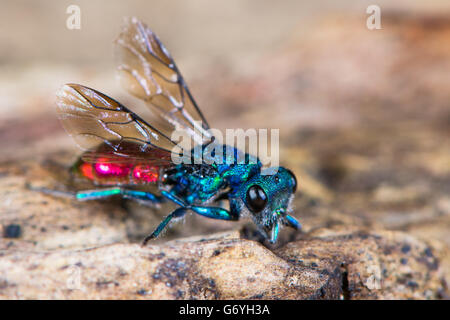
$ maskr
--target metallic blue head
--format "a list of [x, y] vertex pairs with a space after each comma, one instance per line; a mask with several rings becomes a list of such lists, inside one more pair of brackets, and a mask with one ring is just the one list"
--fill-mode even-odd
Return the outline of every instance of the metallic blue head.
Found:
[[299, 229], [300, 225], [293, 217], [289, 216], [290, 205], [297, 186], [297, 182], [294, 174], [289, 170], [280, 166], [274, 175], [267, 175], [257, 174], [240, 187], [237, 197], [232, 198], [232, 205], [236, 205], [240, 207], [242, 212], [247, 212], [251, 217], [260, 230], [272, 243], [276, 242], [281, 225], [287, 225]]

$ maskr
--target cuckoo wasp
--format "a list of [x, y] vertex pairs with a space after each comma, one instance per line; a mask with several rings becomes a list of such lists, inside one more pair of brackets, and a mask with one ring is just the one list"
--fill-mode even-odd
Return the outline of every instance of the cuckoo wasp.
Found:
[[[276, 242], [281, 226], [287, 226], [300, 230], [299, 222], [290, 215], [290, 206], [297, 184], [294, 174], [286, 168], [277, 167], [274, 174], [262, 174], [262, 165], [258, 158], [234, 147], [216, 142], [209, 130], [209, 125], [193, 98], [171, 55], [153, 32], [136, 18], [129, 18], [115, 43], [118, 62], [118, 70], [121, 83], [130, 93], [146, 102], [149, 107], [169, 125], [170, 130], [184, 130], [203, 151], [214, 145], [214, 150], [223, 150], [222, 155], [218, 158], [214, 151], [209, 153], [210, 161], [195, 161], [198, 147], [188, 150], [190, 161], [177, 161], [177, 157], [186, 160], [185, 153], [181, 153], [181, 147], [171, 139], [169, 132], [147, 122], [119, 102], [96, 90], [77, 84], [67, 84], [57, 93], [57, 114], [66, 130], [85, 151], [73, 166], [73, 171], [80, 176], [93, 182], [99, 189], [79, 191], [75, 197], [81, 201], [94, 200], [117, 196], [138, 201], [146, 205], [154, 206], [165, 201], [171, 201], [178, 207], [167, 216], [145, 240], [144, 244], [156, 237], [173, 221], [191, 212], [213, 219], [237, 220], [244, 215], [250, 216], [262, 234], [272, 243]], [[158, 192], [143, 191], [138, 188], [154, 184]], [[220, 200], [229, 201], [229, 209], [216, 204]]]

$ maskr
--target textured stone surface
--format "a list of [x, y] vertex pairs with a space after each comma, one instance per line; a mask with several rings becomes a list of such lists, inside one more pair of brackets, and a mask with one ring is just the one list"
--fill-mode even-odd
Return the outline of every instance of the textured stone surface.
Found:
[[0, 299], [134, 299], [138, 298], [157, 299], [379, 299], [405, 298], [427, 299], [440, 297], [443, 287], [438, 251], [423, 242], [400, 232], [348, 230], [341, 230], [323, 229], [304, 239], [290, 243], [281, 248], [271, 251], [255, 241], [239, 239], [239, 232], [212, 235], [207, 238], [199, 237], [172, 241], [162, 245], [151, 245], [144, 248], [135, 244], [116, 244], [80, 250], [28, 251], [19, 249], [2, 251], [0, 261]]

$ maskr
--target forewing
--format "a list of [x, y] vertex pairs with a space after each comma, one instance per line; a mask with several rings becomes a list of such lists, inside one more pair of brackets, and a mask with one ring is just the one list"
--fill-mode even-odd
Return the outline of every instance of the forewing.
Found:
[[151, 146], [144, 151], [143, 152], [139, 144], [122, 141], [113, 148], [108, 144], [102, 144], [97, 148], [84, 152], [81, 157], [84, 162], [93, 163], [99, 163], [97, 162], [105, 163], [128, 164], [132, 165], [144, 163], [147, 165], [164, 168], [174, 166], [171, 152]]
[[159, 150], [165, 154], [169, 153], [175, 156], [181, 152], [174, 142], [162, 133], [147, 123], [137, 115], [115, 100], [95, 90], [76, 84], [67, 84], [57, 93], [57, 110], [58, 116], [67, 132], [71, 135], [80, 147], [87, 150], [91, 150], [102, 143], [109, 147], [111, 153], [117, 156], [124, 156], [124, 146], [130, 144], [134, 144], [139, 147], [136, 151], [136, 156], [156, 152], [151, 150]]
[[153, 32], [144, 24], [134, 17], [126, 20], [125, 26], [116, 42], [116, 51], [118, 62], [119, 77], [123, 86], [134, 95], [150, 104], [157, 113], [172, 125], [173, 129], [187, 132], [194, 142], [203, 144], [212, 138], [208, 131], [209, 127], [204, 117], [189, 91], [182, 76], [168, 51]]

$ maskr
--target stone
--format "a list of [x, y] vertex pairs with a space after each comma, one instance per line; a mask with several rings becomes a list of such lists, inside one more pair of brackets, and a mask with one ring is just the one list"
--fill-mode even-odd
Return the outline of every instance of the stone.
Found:
[[0, 259], [0, 299], [7, 299], [412, 299], [437, 299], [444, 289], [442, 274], [439, 261], [441, 253], [424, 242], [403, 233], [380, 230], [365, 231], [360, 229], [350, 230], [319, 229], [301, 240], [292, 242], [272, 251], [256, 241], [242, 239], [238, 231], [170, 241], [161, 245], [113, 244], [78, 250], [35, 251], [11, 249], [2, 251]]

